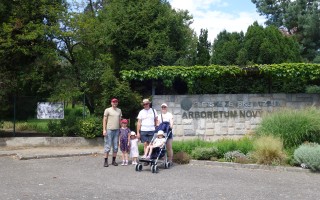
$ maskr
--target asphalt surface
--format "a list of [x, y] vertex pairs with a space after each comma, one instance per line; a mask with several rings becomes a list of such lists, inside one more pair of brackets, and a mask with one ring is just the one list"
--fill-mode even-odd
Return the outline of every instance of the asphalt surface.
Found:
[[265, 199], [316, 200], [320, 199], [320, 173], [291, 172], [272, 170], [237, 168], [198, 164], [180, 165], [175, 164], [172, 168], [168, 169], [161, 168], [158, 174], [151, 173], [150, 167], [144, 167], [141, 172], [136, 172], [133, 166], [116, 166], [103, 167], [103, 156], [99, 154], [94, 154], [83, 156], [59, 157], [40, 159], [19, 160], [14, 156], [4, 156], [0, 157], [0, 200], [49, 200], [72, 199], [76, 200], [83, 199], [174, 199], [216, 199], [245, 200], [252, 199], [261, 200]]

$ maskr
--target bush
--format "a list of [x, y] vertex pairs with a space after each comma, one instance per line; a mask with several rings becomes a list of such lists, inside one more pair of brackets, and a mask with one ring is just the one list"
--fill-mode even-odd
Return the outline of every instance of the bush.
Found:
[[304, 165], [308, 166], [311, 170], [316, 171], [320, 171], [320, 145], [315, 143], [305, 143], [307, 144], [303, 144], [297, 148], [294, 152], [294, 158], [301, 166]]
[[190, 162], [190, 158], [189, 154], [188, 154], [185, 152], [179, 152], [175, 154], [174, 154], [173, 158], [173, 162], [180, 164], [188, 164]]
[[13, 123], [9, 121], [4, 121], [3, 124], [3, 129], [12, 129], [13, 127]]
[[139, 155], [144, 155], [144, 145], [140, 143], [139, 142], [138, 147]]
[[98, 117], [97, 117], [92, 116], [85, 119], [80, 120], [79, 123], [79, 135], [80, 137], [89, 138], [94, 138], [102, 135], [102, 125], [101, 121], [103, 121]]
[[285, 109], [280, 111], [274, 112], [263, 117], [261, 122], [256, 131], [257, 135], [273, 135], [282, 139], [284, 144], [285, 148], [297, 147], [306, 141], [313, 142], [320, 142], [320, 111], [314, 107], [299, 110], [295, 110]]
[[27, 122], [18, 122], [20, 123], [16, 123], [16, 130], [19, 131], [24, 131], [32, 129], [29, 127]]
[[194, 139], [196, 140], [189, 140], [177, 141], [173, 141], [173, 152], [185, 152], [190, 155], [195, 148], [200, 147], [210, 147], [214, 143], [198, 139]]
[[61, 120], [57, 120], [53, 121], [54, 120], [49, 121], [48, 125], [48, 130], [51, 136], [55, 137], [68, 136], [75, 136], [80, 135], [80, 119], [81, 121], [83, 116], [82, 113], [82, 109], [78, 108], [72, 109], [67, 108], [65, 111], [65, 118]]
[[215, 147], [198, 147], [194, 149], [191, 154], [192, 158], [199, 160], [209, 160], [214, 157], [218, 158], [218, 149]]
[[63, 136], [74, 136], [79, 135], [80, 130], [79, 127], [79, 121], [82, 119], [78, 117], [68, 116], [66, 117], [60, 121], [60, 126]]
[[63, 136], [63, 134], [61, 128], [60, 121], [50, 120], [47, 125], [48, 127], [48, 129], [50, 136], [55, 137], [59, 137]]
[[236, 141], [231, 139], [222, 139], [217, 141], [214, 144], [214, 145], [218, 150], [218, 156], [219, 158], [223, 158], [225, 153], [232, 151], [238, 150], [237, 149]]
[[225, 161], [230, 162], [234, 162], [238, 159], [239, 160], [243, 160], [245, 158], [246, 160], [246, 158], [245, 154], [244, 154], [239, 151], [231, 151], [226, 153], [225, 152], [224, 157]]
[[276, 165], [280, 165], [284, 161], [286, 157], [284, 152], [283, 151], [283, 144], [281, 139], [273, 136], [263, 136], [259, 138], [254, 142], [254, 151], [252, 155], [256, 160], [258, 164]]
[[313, 94], [320, 94], [320, 86], [314, 85], [310, 85], [312, 86], [307, 86], [306, 89], [306, 93]]
[[216, 146], [219, 152], [219, 153], [218, 157], [220, 158], [224, 157], [225, 153], [233, 151], [237, 151], [237, 150], [246, 154], [251, 151], [253, 150], [253, 141], [251, 138], [247, 137], [244, 137], [238, 140], [230, 139], [224, 139], [214, 142], [214, 146]]

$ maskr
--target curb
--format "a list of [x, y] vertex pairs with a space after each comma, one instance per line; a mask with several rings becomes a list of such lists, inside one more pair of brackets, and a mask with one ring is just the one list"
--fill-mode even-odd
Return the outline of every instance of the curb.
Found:
[[274, 166], [265, 165], [251, 164], [245, 164], [226, 162], [208, 161], [194, 160], [190, 160], [190, 165], [203, 165], [221, 167], [240, 168], [248, 169], [252, 169], [257, 170], [255, 169], [262, 170], [278, 171], [289, 172], [294, 172], [313, 173], [317, 173], [315, 172], [310, 171], [312, 170], [295, 167]]
[[80, 156], [84, 156], [97, 155], [102, 153], [94, 152], [84, 152], [82, 153], [76, 153], [60, 154], [43, 154], [39, 155], [25, 156], [19, 153], [18, 153], [13, 156], [16, 156], [19, 160], [23, 160], [38, 159], [51, 158], [68, 157]]
[[[262, 170], [276, 171], [283, 172], [293, 172], [312, 173], [317, 174], [317, 172], [314, 172], [309, 169], [307, 169], [296, 167], [273, 166], [266, 165], [252, 164], [244, 164], [228, 162], [207, 161], [201, 160], [190, 160], [189, 165], [198, 165], [207, 166], [222, 167], [226, 167], [238, 169], [243, 168], [241, 169]], [[1, 153], [0, 151], [0, 157], [10, 156], [14, 156], [20, 160], [43, 159], [48, 158], [60, 158], [65, 157], [86, 156], [92, 156], [103, 155], [103, 153], [95, 151], [91, 152], [69, 153], [54, 154], [50, 154], [28, 155], [24, 155], [20, 153]], [[119, 154], [117, 157], [120, 156]]]

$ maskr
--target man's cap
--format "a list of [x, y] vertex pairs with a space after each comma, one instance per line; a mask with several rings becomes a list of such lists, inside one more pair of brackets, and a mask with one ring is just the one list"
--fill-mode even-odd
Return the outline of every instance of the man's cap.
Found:
[[110, 101], [115, 103], [118, 102], [118, 99], [114, 98]]

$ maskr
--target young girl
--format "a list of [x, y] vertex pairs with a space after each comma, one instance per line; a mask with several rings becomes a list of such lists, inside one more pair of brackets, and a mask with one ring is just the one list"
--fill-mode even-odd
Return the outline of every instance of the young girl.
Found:
[[132, 159], [132, 164], [135, 165], [137, 164], [137, 157], [139, 156], [138, 147], [138, 140], [136, 136], [136, 134], [133, 130], [130, 135], [130, 156]]
[[119, 137], [119, 143], [120, 149], [122, 152], [122, 166], [127, 165], [128, 165], [128, 155], [130, 143], [129, 139], [131, 130], [127, 127], [128, 121], [126, 119], [122, 119], [121, 121], [121, 125]]

